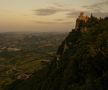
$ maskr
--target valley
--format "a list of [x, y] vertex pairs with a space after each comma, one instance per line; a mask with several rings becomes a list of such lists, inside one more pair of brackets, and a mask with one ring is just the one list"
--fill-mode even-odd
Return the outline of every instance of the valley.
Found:
[[50, 63], [50, 60], [52, 60], [56, 53], [57, 47], [59, 46], [61, 42], [65, 37], [67, 33], [53, 33], [47, 32], [49, 33], [0, 33], [0, 90], [5, 86], [13, 82], [14, 80], [19, 79], [25, 79], [29, 78], [34, 71], [37, 71], [43, 68], [49, 63]]

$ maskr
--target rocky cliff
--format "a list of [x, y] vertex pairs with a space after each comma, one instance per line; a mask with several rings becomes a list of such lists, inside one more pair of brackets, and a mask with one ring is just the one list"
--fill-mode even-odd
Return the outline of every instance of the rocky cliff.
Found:
[[[108, 90], [108, 85], [107, 87], [108, 79], [108, 18], [100, 19], [94, 18], [96, 17], [91, 16], [86, 23], [81, 21], [79, 24], [79, 28], [75, 29], [72, 30], [66, 38], [61, 44], [58, 49], [56, 57], [55, 57], [49, 65], [45, 68], [39, 71], [34, 73], [29, 79], [21, 81], [20, 80], [15, 81], [14, 83], [7, 87], [7, 90]], [[87, 31], [85, 32], [80, 31], [83, 30], [83, 27], [87, 27]]]

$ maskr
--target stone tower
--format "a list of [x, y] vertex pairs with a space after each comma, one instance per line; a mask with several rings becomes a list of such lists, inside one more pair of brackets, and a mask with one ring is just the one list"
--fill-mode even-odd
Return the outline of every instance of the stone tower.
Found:
[[79, 17], [77, 18], [76, 23], [75, 29], [77, 30], [79, 27], [80, 22], [83, 21], [86, 23], [89, 17], [84, 15], [84, 12], [81, 12]]

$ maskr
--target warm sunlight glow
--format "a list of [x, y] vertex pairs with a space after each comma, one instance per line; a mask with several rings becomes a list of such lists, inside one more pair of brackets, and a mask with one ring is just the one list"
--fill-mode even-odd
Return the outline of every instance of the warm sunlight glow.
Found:
[[74, 25], [74, 23], [76, 18], [79, 14], [79, 12], [84, 11], [85, 13], [90, 15], [91, 12], [97, 16], [98, 17], [103, 17], [108, 15], [108, 2], [107, 0], [101, 1], [103, 0], [78, 0], [72, 1], [74, 0], [68, 0], [68, 3], [67, 0], [0, 0], [0, 32], [7, 32], [12, 31], [10, 32], [23, 31], [31, 31], [35, 32], [44, 31], [49, 32], [47, 31], [53, 32], [53, 30], [60, 31], [65, 31], [68, 30], [69, 32]]

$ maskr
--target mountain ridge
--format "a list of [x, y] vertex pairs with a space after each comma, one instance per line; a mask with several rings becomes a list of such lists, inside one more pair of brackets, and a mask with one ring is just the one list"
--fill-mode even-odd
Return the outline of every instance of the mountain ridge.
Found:
[[[83, 22], [83, 20], [80, 21], [78, 27], [72, 30], [66, 38], [61, 44], [58, 49], [57, 54], [56, 56], [48, 66], [41, 70], [38, 70], [40, 71], [34, 73], [29, 79], [21, 81], [22, 80], [17, 80], [6, 88], [6, 90], [25, 90], [23, 89], [30, 90], [107, 90], [108, 88], [107, 84], [108, 80], [108, 36], [108, 19], [107, 17], [103, 19], [98, 19], [95, 17], [91, 15], [86, 22]], [[85, 26], [87, 30], [83, 30], [85, 29]]]

